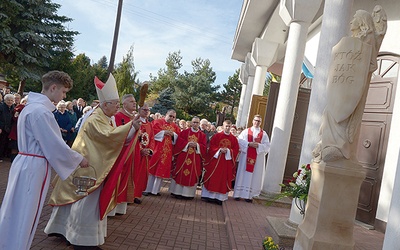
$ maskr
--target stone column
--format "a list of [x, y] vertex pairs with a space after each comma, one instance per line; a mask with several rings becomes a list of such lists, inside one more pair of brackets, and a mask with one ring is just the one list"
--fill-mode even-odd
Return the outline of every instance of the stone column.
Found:
[[271, 149], [269, 153], [264, 181], [263, 191], [267, 194], [278, 194], [282, 188], [278, 185], [282, 182], [287, 156], [289, 143], [297, 100], [301, 70], [304, 55], [307, 33], [308, 29], [313, 18], [321, 5], [321, 0], [316, 1], [302, 0], [298, 1], [292, 0], [282, 0], [280, 7], [280, 14], [285, 23], [290, 26], [281, 81], [276, 110], [273, 129], [271, 139]]
[[239, 101], [237, 117], [236, 122], [236, 126], [239, 127], [241, 123], [242, 115], [243, 111], [243, 107], [245, 99], [245, 95], [247, 86], [248, 77], [248, 73], [246, 72], [246, 68], [244, 62], [241, 66], [240, 70], [239, 79], [241, 81], [242, 85], [241, 93], [240, 97], [240, 101]]
[[312, 172], [312, 178], [304, 221], [298, 228], [293, 250], [309, 250], [313, 249], [320, 250], [330, 249], [341, 250], [353, 250], [355, 245], [353, 237], [354, 223], [361, 183], [365, 178], [365, 172], [361, 166], [350, 162], [349, 160], [335, 161], [335, 165], [327, 164], [323, 162], [319, 164], [315, 163], [311, 164]]
[[268, 41], [258, 38], [256, 38], [253, 44], [251, 58], [252, 62], [256, 65], [255, 72], [254, 83], [252, 93], [252, 95], [262, 95], [264, 89], [266, 76], [268, 67], [269, 67], [276, 61], [278, 49], [278, 43]]
[[[312, 86], [306, 124], [299, 165], [306, 164], [311, 162], [312, 156], [311, 152], [320, 139], [320, 137], [318, 133], [321, 123], [323, 111], [326, 105], [326, 89], [328, 74], [330, 63], [330, 54], [333, 46], [339, 42], [342, 37], [348, 35], [349, 29], [349, 24], [351, 20], [351, 15], [353, 0], [325, 0], [324, 11], [322, 22], [320, 37], [324, 38], [319, 41], [317, 58], [316, 62], [314, 78], [312, 82]], [[289, 221], [298, 225], [303, 219], [296, 206], [292, 204]]]
[[249, 113], [251, 100], [252, 94], [252, 90], [254, 82], [255, 67], [252, 62], [251, 59], [251, 53], [248, 53], [246, 58], [245, 60], [246, 68], [246, 72], [248, 72], [248, 79], [244, 98], [243, 107], [242, 113], [239, 126], [244, 127], [246, 127]]

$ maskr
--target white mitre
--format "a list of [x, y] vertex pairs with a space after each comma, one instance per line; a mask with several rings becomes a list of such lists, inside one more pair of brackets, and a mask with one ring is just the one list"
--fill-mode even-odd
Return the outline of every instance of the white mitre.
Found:
[[110, 74], [108, 80], [104, 84], [96, 75], [94, 79], [94, 85], [95, 83], [96, 90], [100, 103], [102, 103], [106, 101], [115, 100], [119, 100], [118, 90], [117, 89], [116, 82], [112, 74]]

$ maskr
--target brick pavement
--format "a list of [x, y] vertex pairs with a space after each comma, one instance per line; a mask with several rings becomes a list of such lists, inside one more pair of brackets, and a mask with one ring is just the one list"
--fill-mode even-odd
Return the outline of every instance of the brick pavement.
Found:
[[[141, 205], [132, 204], [128, 206], [127, 214], [113, 217], [108, 219], [108, 236], [102, 250], [124, 249], [217, 249], [225, 250], [232, 249], [244, 250], [251, 249], [262, 249], [261, 242], [265, 235], [270, 235], [266, 226], [266, 216], [289, 218], [290, 209], [240, 201], [236, 201], [231, 198], [221, 206], [200, 201], [200, 190], [197, 191], [197, 195], [193, 201], [179, 200], [171, 197], [167, 191], [169, 182], [165, 182], [161, 192], [161, 196], [152, 196], [144, 197]], [[49, 237], [43, 232], [51, 213], [51, 206], [45, 206], [43, 210], [31, 249], [55, 250], [60, 249], [73, 249], [57, 238]], [[382, 248], [384, 235], [374, 230], [368, 230], [355, 225], [355, 232], [356, 250], [377, 250]], [[0, 202], [3, 198], [5, 191], [10, 163], [6, 161], [0, 164]]]

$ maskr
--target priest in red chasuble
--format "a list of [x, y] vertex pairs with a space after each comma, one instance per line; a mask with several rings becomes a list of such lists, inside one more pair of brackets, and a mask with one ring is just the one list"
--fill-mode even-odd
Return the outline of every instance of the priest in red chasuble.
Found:
[[139, 115], [141, 123], [139, 134], [140, 139], [136, 146], [140, 152], [138, 158], [135, 158], [134, 166], [134, 187], [135, 185], [134, 194], [134, 202], [141, 205], [141, 200], [142, 194], [146, 189], [149, 173], [150, 160], [153, 156], [155, 147], [154, 133], [152, 125], [148, 120], [150, 114], [150, 110], [148, 104], [144, 103], [142, 107], [139, 108]]
[[[139, 151], [135, 154], [131, 153], [129, 159], [122, 163], [124, 166], [121, 173], [121, 181], [123, 185], [118, 194], [117, 201], [117, 206], [107, 216], [113, 216], [116, 214], [126, 214], [127, 206], [128, 202], [130, 203], [134, 202], [134, 198], [133, 191], [134, 193], [133, 173], [134, 169], [133, 158], [135, 157], [139, 157]], [[115, 123], [117, 127], [124, 125], [134, 119], [137, 110], [136, 105], [136, 100], [132, 94], [125, 94], [122, 98], [122, 108], [114, 115]], [[123, 150], [129, 150], [127, 147], [131, 145], [129, 144], [125, 145]], [[136, 143], [132, 146], [134, 146], [138, 143]]]
[[182, 131], [179, 135], [174, 150], [174, 157], [176, 157], [176, 166], [172, 173], [172, 178], [169, 190], [172, 196], [177, 198], [190, 199], [194, 198], [199, 178], [202, 172], [202, 166], [205, 159], [206, 153], [207, 140], [206, 136], [199, 128], [200, 119], [197, 117], [192, 118], [192, 127]]
[[205, 173], [203, 179], [202, 200], [209, 202], [214, 202], [222, 206], [222, 202], [228, 199], [228, 192], [232, 190], [232, 182], [235, 178], [236, 168], [235, 170], [236, 161], [239, 151], [239, 146], [237, 138], [229, 132], [233, 122], [229, 120], [225, 120], [223, 123], [223, 131], [220, 132], [211, 137], [207, 160], [204, 167], [205, 169]]
[[155, 150], [154, 154], [151, 158], [150, 162], [149, 175], [147, 186], [144, 195], [152, 194], [153, 195], [158, 195], [161, 189], [162, 179], [169, 179], [171, 176], [172, 161], [173, 151], [173, 147], [176, 143], [178, 136], [180, 132], [180, 128], [176, 125], [174, 121], [176, 117], [176, 113], [173, 109], [166, 112], [165, 119], [158, 119], [153, 121], [153, 129], [155, 136]]

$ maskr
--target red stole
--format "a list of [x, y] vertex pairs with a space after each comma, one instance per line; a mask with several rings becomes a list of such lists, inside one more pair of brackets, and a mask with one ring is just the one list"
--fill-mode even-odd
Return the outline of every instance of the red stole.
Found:
[[[248, 147], [247, 154], [246, 167], [246, 171], [249, 172], [253, 173], [254, 169], [254, 166], [256, 162], [257, 154], [256, 148], [250, 147]], [[257, 137], [257, 138], [254, 139], [254, 142], [262, 143], [261, 142], [263, 134], [263, 129], [262, 131], [260, 127], [260, 131]], [[253, 142], [253, 133], [250, 127], [248, 130], [248, 142]]]

